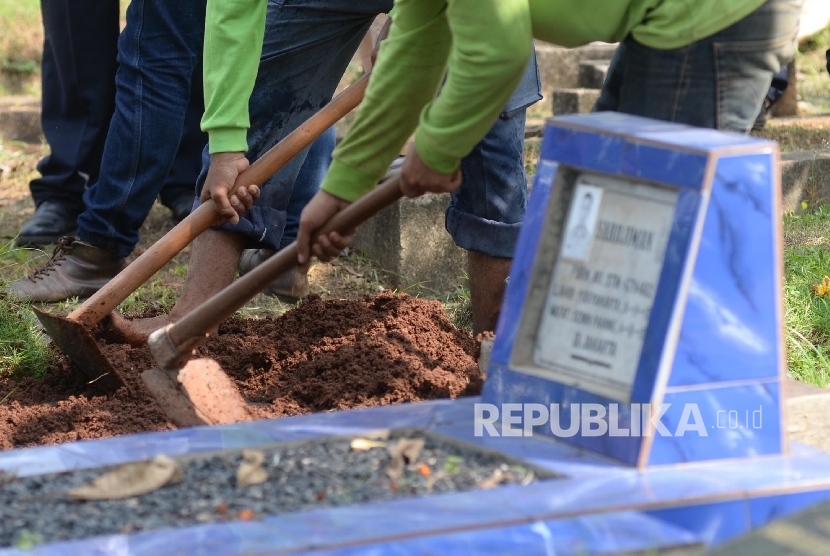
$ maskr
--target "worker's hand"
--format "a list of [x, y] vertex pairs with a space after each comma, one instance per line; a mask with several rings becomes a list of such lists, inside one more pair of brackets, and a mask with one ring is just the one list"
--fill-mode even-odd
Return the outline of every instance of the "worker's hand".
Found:
[[237, 224], [240, 218], [253, 204], [260, 194], [259, 186], [253, 185], [241, 187], [230, 196], [228, 194], [239, 174], [250, 165], [247, 159], [242, 152], [227, 152], [212, 154], [208, 172], [201, 196], [201, 202], [204, 203], [212, 199], [216, 211], [222, 216], [217, 226], [228, 222]]
[[392, 24], [392, 19], [388, 17], [380, 31], [376, 40], [373, 50], [371, 54], [371, 63], [373, 67], [376, 63], [376, 62], [381, 42], [387, 38], [389, 33], [390, 28]]
[[401, 169], [401, 189], [404, 195], [409, 198], [414, 198], [430, 192], [435, 193], [453, 192], [461, 185], [461, 171], [457, 170], [451, 174], [442, 174], [433, 170], [426, 165], [418, 154], [413, 143], [407, 154]]
[[339, 255], [342, 250], [349, 246], [354, 238], [355, 230], [350, 231], [347, 235], [343, 236], [335, 231], [325, 235], [321, 235], [314, 244], [311, 244], [311, 237], [314, 231], [318, 230], [325, 224], [337, 213], [348, 207], [350, 203], [324, 191], [319, 191], [310, 201], [301, 214], [297, 239], [298, 251], [298, 263], [301, 269], [307, 269], [310, 265], [310, 259], [312, 255], [317, 257], [321, 262], [327, 262]]

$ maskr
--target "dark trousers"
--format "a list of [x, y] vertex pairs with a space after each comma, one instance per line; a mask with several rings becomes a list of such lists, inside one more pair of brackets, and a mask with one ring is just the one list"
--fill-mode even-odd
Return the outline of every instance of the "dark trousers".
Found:
[[37, 169], [43, 176], [30, 182], [30, 188], [36, 207], [46, 200], [69, 205], [79, 212], [83, 209], [82, 195], [87, 185], [97, 181], [105, 140], [114, 108], [115, 76], [117, 65], [117, 42], [119, 31], [119, 3], [113, 0], [40, 0], [44, 30], [44, 43], [42, 63], [42, 129], [52, 152], [39, 162]]
[[[38, 171], [43, 175], [29, 184], [36, 207], [46, 200], [70, 206], [80, 214], [84, 209], [83, 193], [88, 187], [98, 182], [105, 143], [115, 107], [117, 59], [119, 35], [119, 2], [115, 0], [41, 0], [44, 31], [44, 48], [42, 64], [42, 126], [51, 153], [39, 162]], [[159, 196], [164, 204], [171, 204], [180, 195], [193, 195], [194, 185], [201, 168], [201, 151], [208, 138], [198, 127], [204, 109], [200, 78], [194, 85], [187, 108], [180, 143], [171, 169]]]

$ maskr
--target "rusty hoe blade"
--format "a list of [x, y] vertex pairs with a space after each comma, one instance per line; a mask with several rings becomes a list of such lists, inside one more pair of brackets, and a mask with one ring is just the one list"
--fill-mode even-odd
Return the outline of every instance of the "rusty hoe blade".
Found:
[[42, 324], [46, 332], [84, 375], [89, 379], [89, 383], [109, 391], [113, 391], [126, 384], [103, 354], [90, 331], [82, 324], [57, 315], [53, 315], [33, 306], [34, 312]]
[[195, 359], [190, 361], [181, 369], [154, 368], [142, 373], [142, 380], [169, 420], [178, 427], [227, 424], [251, 420], [252, 417], [245, 402], [232, 379], [223, 371], [218, 363], [211, 359]]

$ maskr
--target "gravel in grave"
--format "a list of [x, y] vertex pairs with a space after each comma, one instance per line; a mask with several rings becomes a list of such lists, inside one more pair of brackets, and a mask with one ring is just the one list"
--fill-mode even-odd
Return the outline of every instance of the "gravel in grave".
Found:
[[169, 484], [151, 493], [123, 500], [101, 501], [75, 501], [65, 495], [68, 490], [86, 483], [103, 474], [101, 469], [17, 479], [7, 478], [0, 488], [0, 547], [64, 541], [108, 534], [128, 533], [211, 522], [256, 519], [269, 515], [292, 513], [313, 508], [341, 506], [425, 495], [473, 490], [496, 474], [502, 473], [502, 484], [526, 484], [553, 477], [551, 473], [531, 467], [518, 460], [417, 430], [401, 430], [392, 432], [387, 444], [401, 438], [423, 438], [427, 441], [417, 460], [408, 462], [402, 476], [394, 482], [386, 476], [390, 456], [384, 447], [358, 452], [350, 448], [351, 437], [336, 437], [313, 441], [269, 446], [261, 449], [265, 456], [263, 467], [269, 474], [266, 482], [241, 488], [236, 485], [236, 471], [243, 460], [241, 451], [177, 458], [185, 479], [181, 482]]

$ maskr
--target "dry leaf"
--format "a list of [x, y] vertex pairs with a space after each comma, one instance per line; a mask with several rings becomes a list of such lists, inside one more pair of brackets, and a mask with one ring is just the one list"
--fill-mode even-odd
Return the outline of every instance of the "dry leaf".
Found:
[[175, 460], [164, 455], [158, 455], [153, 460], [122, 465], [86, 484], [68, 491], [68, 497], [79, 500], [111, 500], [128, 498], [152, 492], [170, 482], [181, 480], [182, 476], [181, 471]]
[[399, 440], [395, 443], [386, 447], [391, 459], [386, 469], [386, 473], [389, 478], [394, 480], [400, 477], [403, 473], [406, 463], [417, 460], [425, 443], [425, 439], [410, 439], [404, 438]]
[[353, 276], [357, 277], [361, 277], [365, 274], [361, 272], [360, 272], [345, 264], [339, 265], [350, 274]]
[[820, 297], [823, 297], [830, 294], [830, 277], [824, 276], [822, 279], [822, 283], [818, 284], [812, 284], [811, 290], [814, 294]]
[[243, 488], [252, 485], [264, 483], [268, 478], [268, 474], [266, 470], [261, 467], [264, 461], [264, 455], [261, 451], [255, 450], [243, 450], [243, 461], [237, 470], [236, 479], [238, 487]]
[[418, 467], [418, 473], [425, 477], [429, 477], [431, 474], [431, 470], [429, 466], [425, 463], [421, 463]]
[[351, 449], [357, 451], [365, 451], [374, 448], [381, 448], [386, 447], [386, 443], [382, 441], [366, 439], [367, 438], [356, 438], [351, 441], [350, 446]]
[[497, 486], [508, 479], [508, 475], [498, 468], [490, 477], [477, 483], [477, 487], [483, 489], [489, 489], [493, 488]]
[[222, 502], [215, 507], [215, 512], [221, 515], [227, 515], [228, 511], [227, 503], [223, 502]]
[[247, 521], [251, 520], [255, 517], [255, 513], [254, 511], [249, 509], [246, 509], [239, 512], [238, 517], [240, 520]]

